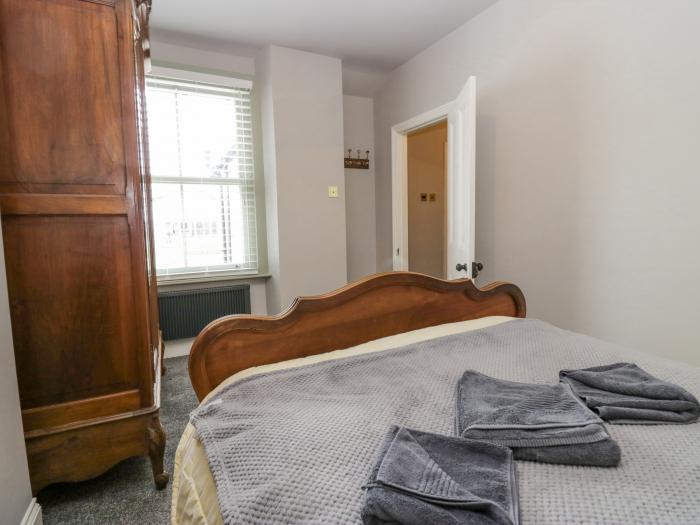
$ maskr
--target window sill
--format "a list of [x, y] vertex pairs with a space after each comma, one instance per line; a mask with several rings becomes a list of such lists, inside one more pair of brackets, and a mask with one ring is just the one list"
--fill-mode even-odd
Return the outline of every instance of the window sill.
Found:
[[157, 284], [158, 288], [166, 288], [170, 286], [179, 286], [189, 284], [236, 281], [250, 281], [270, 278], [271, 274], [267, 273], [245, 274], [234, 273], [228, 274], [224, 274], [190, 277], [183, 276], [179, 277], [175, 277], [159, 278]]

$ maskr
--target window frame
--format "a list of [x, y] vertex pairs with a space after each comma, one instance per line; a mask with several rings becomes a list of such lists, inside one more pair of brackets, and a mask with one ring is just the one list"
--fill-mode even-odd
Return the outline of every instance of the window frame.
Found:
[[[254, 79], [245, 75], [231, 76], [163, 66], [154, 64], [146, 79], [151, 77], [190, 82], [195, 82], [230, 88], [245, 88], [251, 90], [251, 121], [253, 148], [253, 179], [255, 202], [255, 220], [257, 259], [257, 269], [213, 268], [207, 271], [158, 274], [156, 269], [157, 284], [161, 285], [259, 278], [267, 278], [267, 255], [265, 218], [264, 185], [261, 175], [261, 169], [262, 161], [259, 107]], [[187, 183], [192, 182], [201, 183], [207, 178], [185, 179], [177, 181]], [[149, 176], [151, 184], [162, 181], [165, 177], [153, 177], [152, 172]], [[217, 179], [218, 183], [229, 184], [223, 179]]]

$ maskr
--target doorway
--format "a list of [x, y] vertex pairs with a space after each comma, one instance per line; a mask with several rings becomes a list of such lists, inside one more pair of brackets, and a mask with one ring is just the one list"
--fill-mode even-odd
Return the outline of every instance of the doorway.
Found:
[[409, 214], [408, 145], [410, 136], [433, 125], [446, 122], [447, 136], [446, 184], [443, 200], [446, 209], [445, 274], [445, 278], [452, 279], [475, 277], [472, 273], [481, 268], [474, 260], [475, 234], [475, 154], [476, 132], [476, 79], [472, 75], [467, 81], [454, 100], [442, 106], [435, 108], [394, 126], [391, 130], [392, 148], [392, 204], [393, 268], [396, 272], [409, 270]]
[[440, 278], [446, 278], [447, 222], [446, 210], [447, 194], [447, 119], [407, 134], [407, 181], [408, 203], [408, 270]]

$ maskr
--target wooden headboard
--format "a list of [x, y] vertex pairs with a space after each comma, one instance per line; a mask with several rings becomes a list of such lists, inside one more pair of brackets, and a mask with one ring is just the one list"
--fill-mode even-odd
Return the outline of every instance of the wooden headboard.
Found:
[[324, 295], [298, 298], [286, 312], [276, 316], [233, 315], [217, 319], [204, 328], [193, 343], [189, 358], [189, 375], [197, 397], [201, 400], [213, 389], [232, 374], [248, 368], [350, 347], [372, 340], [430, 326], [497, 315], [517, 317], [526, 317], [525, 299], [519, 287], [509, 283], [496, 282], [479, 289], [468, 279], [447, 281], [411, 272], [391, 272], [371, 276]]

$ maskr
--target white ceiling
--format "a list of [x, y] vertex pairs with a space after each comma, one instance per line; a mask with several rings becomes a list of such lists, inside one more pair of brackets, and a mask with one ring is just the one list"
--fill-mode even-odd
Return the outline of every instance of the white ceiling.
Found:
[[493, 0], [199, 0], [154, 0], [151, 24], [156, 30], [178, 33], [225, 43], [257, 47], [272, 44], [280, 45], [340, 58], [347, 62], [370, 68], [389, 70], [401, 64], [497, 1]]

